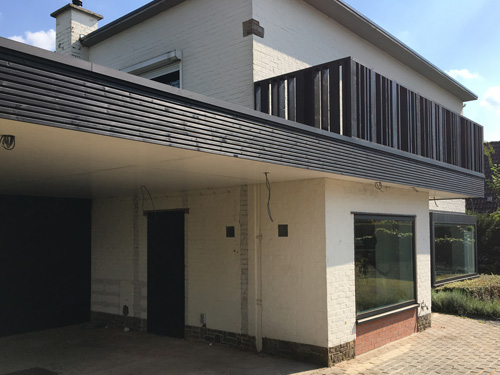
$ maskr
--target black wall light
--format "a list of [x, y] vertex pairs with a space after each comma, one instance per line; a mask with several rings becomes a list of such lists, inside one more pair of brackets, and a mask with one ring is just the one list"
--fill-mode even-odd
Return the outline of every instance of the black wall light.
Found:
[[15, 145], [15, 136], [13, 135], [1, 135], [0, 138], [0, 145], [7, 150], [11, 150], [14, 149]]

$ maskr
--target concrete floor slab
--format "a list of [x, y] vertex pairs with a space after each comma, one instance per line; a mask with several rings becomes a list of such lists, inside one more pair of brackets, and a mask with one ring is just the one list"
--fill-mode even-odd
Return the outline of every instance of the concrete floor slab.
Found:
[[291, 360], [279, 359], [254, 353], [250, 353], [206, 343], [188, 341], [134, 331], [126, 332], [117, 327], [84, 329], [81, 325], [0, 338], [0, 374], [32, 375], [65, 374], [190, 374], [289, 374], [318, 368], [316, 366]]

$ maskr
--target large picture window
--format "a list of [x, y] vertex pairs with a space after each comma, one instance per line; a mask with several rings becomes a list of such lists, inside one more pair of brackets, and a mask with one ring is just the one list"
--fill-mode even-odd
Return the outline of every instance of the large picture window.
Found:
[[396, 216], [376, 216], [375, 215], [355, 215], [355, 277], [356, 307], [358, 318], [373, 315], [415, 303], [416, 299], [415, 276], [414, 225], [414, 217]]
[[431, 247], [433, 250], [433, 270], [432, 275], [433, 281], [433, 285], [437, 285], [456, 280], [474, 276], [477, 274], [476, 247], [476, 217], [462, 214], [431, 213]]

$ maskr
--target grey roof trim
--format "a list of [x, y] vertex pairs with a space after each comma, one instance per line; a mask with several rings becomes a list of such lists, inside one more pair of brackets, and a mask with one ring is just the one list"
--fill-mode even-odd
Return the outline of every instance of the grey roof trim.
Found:
[[476, 100], [478, 96], [455, 80], [388, 32], [354, 9], [340, 0], [304, 0], [304, 1], [351, 31], [379, 48], [391, 56], [405, 64], [464, 101]]
[[82, 38], [80, 41], [85, 47], [90, 47], [127, 29], [132, 27], [173, 7], [181, 3], [186, 0], [154, 0], [149, 3], [115, 20]]

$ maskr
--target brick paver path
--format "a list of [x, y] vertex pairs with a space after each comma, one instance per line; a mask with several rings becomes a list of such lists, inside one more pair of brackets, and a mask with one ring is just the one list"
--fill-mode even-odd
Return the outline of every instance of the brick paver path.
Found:
[[433, 313], [432, 318], [432, 328], [359, 356], [352, 360], [344, 362], [332, 368], [302, 372], [301, 375], [310, 375], [363, 374], [367, 375], [378, 374], [467, 374], [491, 374], [500, 375], [500, 325], [489, 322], [480, 322], [475, 320], [448, 315]]

